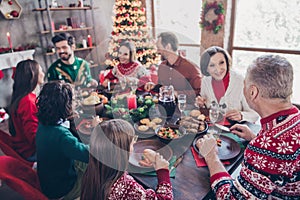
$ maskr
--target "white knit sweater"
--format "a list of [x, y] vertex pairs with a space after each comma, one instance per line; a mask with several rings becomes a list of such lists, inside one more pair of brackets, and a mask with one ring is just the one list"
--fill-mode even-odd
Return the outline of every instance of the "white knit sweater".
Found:
[[[258, 115], [255, 111], [251, 109], [247, 103], [243, 93], [244, 81], [244, 77], [236, 72], [231, 70], [230, 73], [229, 71], [230, 75], [229, 85], [225, 93], [225, 94], [220, 100], [219, 104], [226, 104], [228, 110], [232, 109], [236, 109], [240, 111], [241, 111], [242, 116], [242, 120], [245, 120], [249, 122], [255, 122], [257, 121], [259, 116]], [[202, 78], [201, 90], [200, 95], [205, 98], [206, 98], [206, 105], [209, 109], [210, 102], [214, 101], [218, 102], [215, 96], [212, 85], [212, 78], [211, 76], [207, 76]]]

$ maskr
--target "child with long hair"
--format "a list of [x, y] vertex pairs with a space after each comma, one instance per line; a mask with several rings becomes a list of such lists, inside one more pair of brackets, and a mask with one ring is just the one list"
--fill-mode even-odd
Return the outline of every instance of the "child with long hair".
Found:
[[130, 154], [133, 150], [133, 145], [136, 139], [132, 125], [128, 122], [121, 119], [113, 119], [101, 123], [100, 125], [96, 126], [91, 136], [90, 143], [90, 153], [89, 162], [87, 169], [83, 178], [81, 194], [81, 200], [116, 199], [128, 199], [132, 200], [149, 199], [173, 199], [172, 186], [171, 186], [168, 167], [169, 163], [158, 153], [153, 151], [149, 154], [143, 154], [147, 159], [152, 162], [157, 174], [158, 180], [158, 185], [156, 191], [149, 189], [145, 189], [132, 178], [126, 171], [129, 163], [129, 158]]
[[25, 159], [29, 161], [36, 161], [36, 153], [35, 138], [38, 125], [38, 120], [36, 115], [37, 111], [36, 104], [35, 105], [36, 97], [36, 90], [44, 81], [44, 73], [41, 67], [37, 61], [28, 59], [21, 61], [17, 64], [14, 78], [13, 91], [11, 100], [10, 109], [9, 129], [12, 136], [12, 144], [14, 149]]

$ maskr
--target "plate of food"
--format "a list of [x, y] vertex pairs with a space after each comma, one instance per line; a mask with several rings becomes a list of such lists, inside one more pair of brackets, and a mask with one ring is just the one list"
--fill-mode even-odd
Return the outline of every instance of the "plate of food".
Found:
[[[241, 149], [240, 145], [234, 140], [233, 139], [229, 137], [224, 135], [220, 135], [218, 139], [217, 137], [216, 140], [218, 147], [218, 155], [221, 161], [222, 160], [227, 160], [231, 159], [235, 157], [240, 153]], [[199, 154], [199, 150], [197, 146], [196, 145], [197, 140], [203, 137], [206, 134], [202, 134], [195, 138], [195, 139], [193, 142], [193, 146], [194, 150], [198, 153], [200, 157], [203, 157]]]
[[173, 152], [171, 148], [158, 140], [142, 140], [137, 142], [133, 145], [134, 149], [133, 152], [130, 154], [129, 163], [134, 166], [141, 168], [153, 168], [152, 164], [145, 158], [143, 154], [145, 149], [150, 149], [159, 153], [169, 162], [173, 155]]
[[163, 124], [164, 124], [165, 120], [159, 117], [155, 117], [152, 119], [148, 118], [144, 118], [135, 123], [134, 122], [134, 127], [139, 136], [143, 136], [147, 137], [155, 135], [155, 129]]
[[183, 126], [188, 134], [201, 134], [206, 133], [208, 129], [208, 125], [206, 121], [202, 118], [201, 119], [195, 118], [191, 116], [183, 116], [184, 117], [180, 117], [182, 118], [175, 123], [179, 125], [179, 126]]

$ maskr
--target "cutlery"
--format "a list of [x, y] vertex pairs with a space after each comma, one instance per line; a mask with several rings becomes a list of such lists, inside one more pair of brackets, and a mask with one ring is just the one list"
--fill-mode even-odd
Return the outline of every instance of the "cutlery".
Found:
[[171, 167], [169, 171], [170, 171], [170, 175], [172, 171], [179, 165], [183, 158], [183, 156], [180, 156], [175, 162], [172, 167]]
[[222, 130], [227, 132], [231, 132], [229, 128], [225, 126], [219, 124], [215, 124], [216, 127]]

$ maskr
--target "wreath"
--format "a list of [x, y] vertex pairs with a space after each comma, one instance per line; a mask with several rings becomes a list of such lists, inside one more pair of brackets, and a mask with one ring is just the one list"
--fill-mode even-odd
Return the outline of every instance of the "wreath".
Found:
[[[213, 31], [215, 35], [216, 34], [217, 34], [220, 29], [221, 29], [223, 24], [224, 24], [224, 15], [225, 11], [224, 7], [222, 3], [217, 3], [216, 1], [212, 3], [209, 3], [205, 2], [203, 6], [203, 9], [200, 23], [199, 23], [201, 28], [206, 30], [209, 31]], [[211, 22], [207, 20], [206, 21], [206, 16], [210, 9], [213, 9], [214, 13], [215, 14], [217, 15], [217, 19], [216, 19]]]

